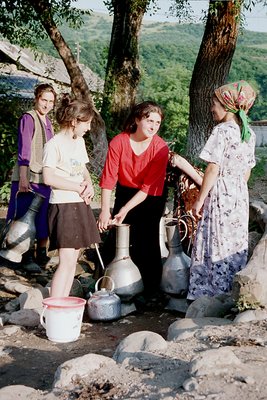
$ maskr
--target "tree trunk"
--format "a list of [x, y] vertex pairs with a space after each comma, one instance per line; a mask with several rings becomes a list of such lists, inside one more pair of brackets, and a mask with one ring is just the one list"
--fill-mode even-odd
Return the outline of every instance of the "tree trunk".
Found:
[[[86, 101], [93, 105], [93, 100], [90, 91], [77, 62], [70, 49], [56, 25], [51, 14], [50, 3], [47, 0], [43, 1], [30, 2], [43, 26], [64, 63], [70, 77], [72, 91], [76, 98]], [[92, 128], [90, 132], [93, 145], [94, 160], [92, 160], [93, 171], [98, 175], [100, 175], [105, 161], [107, 150], [107, 140], [105, 126], [105, 124], [98, 111], [92, 123]]]
[[113, 8], [114, 16], [106, 72], [103, 103], [102, 108], [102, 114], [107, 124], [108, 135], [116, 133], [121, 130], [126, 117], [130, 109], [135, 103], [136, 93], [140, 78], [139, 55], [139, 49], [138, 42], [141, 24], [143, 17], [150, 0], [112, 0], [111, 4]]
[[208, 17], [202, 41], [194, 68], [189, 90], [190, 102], [189, 127], [187, 150], [188, 157], [192, 160], [198, 156], [206, 141], [209, 136], [214, 125], [210, 109], [215, 88], [224, 84], [228, 76], [236, 46], [238, 35], [242, 1], [224, 1], [216, 3], [210, 0]]

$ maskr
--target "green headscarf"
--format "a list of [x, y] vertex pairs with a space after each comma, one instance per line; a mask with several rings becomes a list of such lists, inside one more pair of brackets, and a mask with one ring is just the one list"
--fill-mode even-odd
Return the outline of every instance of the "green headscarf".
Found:
[[241, 139], [242, 143], [244, 141], [248, 142], [251, 135], [249, 130], [247, 114], [249, 110], [252, 106], [256, 98], [256, 94], [252, 87], [244, 80], [241, 80], [236, 82], [227, 84], [215, 89], [215, 94], [220, 102], [224, 106], [227, 111], [237, 114], [240, 118], [242, 122]]

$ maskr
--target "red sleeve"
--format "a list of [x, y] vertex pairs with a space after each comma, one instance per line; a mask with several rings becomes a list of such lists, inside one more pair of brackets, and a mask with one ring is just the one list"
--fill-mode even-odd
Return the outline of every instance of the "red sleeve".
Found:
[[99, 186], [102, 188], [112, 190], [115, 186], [118, 180], [118, 175], [122, 148], [122, 144], [119, 136], [115, 136], [109, 144], [109, 147], [106, 159]]
[[153, 157], [146, 167], [146, 171], [143, 183], [141, 189], [144, 192], [150, 195], [155, 196], [162, 194], [166, 174], [166, 170], [168, 161], [168, 148], [165, 143], [164, 146], [158, 149]]

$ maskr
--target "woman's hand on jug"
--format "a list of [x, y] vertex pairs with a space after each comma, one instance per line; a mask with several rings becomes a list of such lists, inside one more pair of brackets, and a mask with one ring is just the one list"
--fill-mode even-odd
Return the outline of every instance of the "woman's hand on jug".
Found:
[[122, 207], [119, 211], [114, 217], [114, 220], [113, 220], [115, 224], [121, 224], [125, 218], [128, 212], [125, 207]]

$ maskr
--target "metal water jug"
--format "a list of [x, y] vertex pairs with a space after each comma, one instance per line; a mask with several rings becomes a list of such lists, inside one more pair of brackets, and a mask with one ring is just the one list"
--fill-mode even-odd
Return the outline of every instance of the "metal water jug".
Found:
[[190, 258], [183, 252], [178, 225], [176, 221], [173, 221], [166, 224], [166, 228], [167, 238], [169, 250], [169, 254], [163, 266], [163, 270], [161, 282], [161, 290], [169, 294], [182, 295], [188, 292], [189, 280], [189, 276]]
[[139, 270], [132, 260], [129, 253], [129, 248], [130, 224], [121, 224], [115, 226], [116, 232], [116, 250], [115, 257], [110, 264], [106, 268], [104, 276], [108, 276], [112, 278], [114, 282], [115, 286], [114, 290], [116, 294], [120, 296], [123, 301], [128, 301], [134, 297], [134, 296], [143, 291], [144, 288], [142, 278]]
[[[90, 319], [98, 321], [106, 321], [118, 319], [121, 315], [121, 301], [119, 297], [114, 292], [114, 286], [115, 288], [114, 282], [111, 278], [106, 276], [107, 277], [102, 277], [98, 279], [95, 285], [95, 291], [92, 295], [90, 292], [90, 298], [88, 299], [87, 306], [88, 315]], [[98, 285], [101, 279], [106, 280], [108, 278], [112, 281], [112, 286], [110, 290], [105, 288], [101, 288], [101, 290], [98, 290]]]
[[34, 243], [36, 231], [35, 224], [35, 218], [38, 211], [45, 197], [40, 194], [34, 192], [34, 197], [31, 203], [27, 212], [20, 218], [16, 220], [9, 221], [6, 225], [1, 246], [0, 255], [4, 258], [10, 261], [19, 263], [22, 259], [22, 255], [32, 247]]

